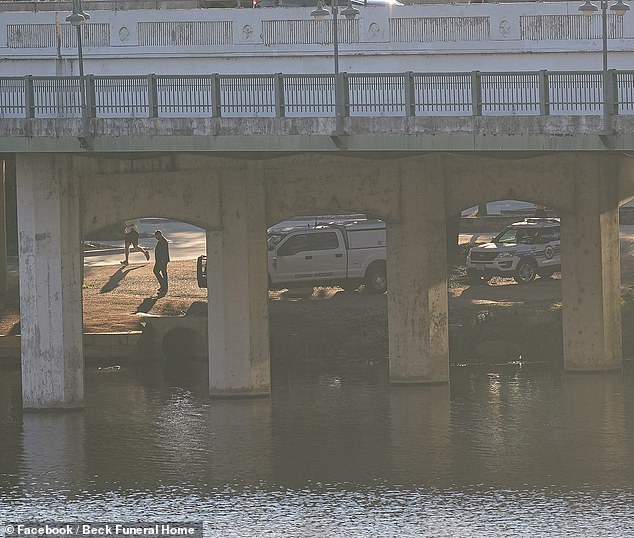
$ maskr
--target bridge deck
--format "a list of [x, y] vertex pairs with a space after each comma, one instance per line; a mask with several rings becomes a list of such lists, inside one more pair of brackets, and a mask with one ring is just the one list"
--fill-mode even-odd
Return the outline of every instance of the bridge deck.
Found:
[[76, 152], [83, 147], [102, 152], [180, 151], [282, 152], [347, 150], [354, 151], [533, 151], [609, 150], [632, 151], [634, 147], [634, 100], [632, 94], [633, 71], [609, 71], [606, 78], [601, 72], [423, 73], [354, 74], [328, 75], [152, 75], [84, 77], [44, 77], [0, 77], [0, 152]]

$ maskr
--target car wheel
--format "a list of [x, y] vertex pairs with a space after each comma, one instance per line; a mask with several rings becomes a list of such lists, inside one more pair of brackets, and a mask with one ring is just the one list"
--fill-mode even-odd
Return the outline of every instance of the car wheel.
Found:
[[387, 289], [387, 275], [385, 266], [379, 265], [374, 265], [369, 268], [364, 281], [365, 285], [365, 289], [371, 293], [378, 294], [384, 293]]
[[528, 283], [534, 280], [536, 276], [536, 268], [534, 262], [527, 260], [519, 261], [514, 278], [517, 283], [522, 284]]

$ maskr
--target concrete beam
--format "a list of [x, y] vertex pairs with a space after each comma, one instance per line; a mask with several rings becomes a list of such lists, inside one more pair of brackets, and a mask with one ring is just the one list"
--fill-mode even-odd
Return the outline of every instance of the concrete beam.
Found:
[[456, 117], [400, 116], [395, 117], [354, 117], [344, 118], [344, 136], [333, 136], [336, 127], [334, 118], [261, 117], [250, 118], [100, 118], [91, 120], [91, 150], [83, 149], [77, 136], [81, 128], [81, 120], [72, 118], [39, 118], [35, 119], [5, 118], [0, 123], [0, 152], [30, 153], [37, 152], [87, 153], [198, 152], [248, 153], [257, 152], [374, 152], [378, 151], [419, 152], [439, 151], [490, 152], [634, 151], [634, 123], [629, 116], [614, 117], [615, 134], [606, 139], [602, 135], [602, 116], [466, 116]]
[[222, 171], [237, 165], [234, 160], [226, 161], [220, 157], [200, 156], [191, 160], [184, 156], [175, 154], [170, 156], [158, 156], [129, 159], [129, 155], [122, 155], [120, 159], [110, 159], [102, 157], [74, 156], [74, 163], [77, 173], [81, 177], [82, 199], [82, 226], [86, 234], [129, 218], [144, 217], [174, 218], [207, 229], [220, 229], [222, 220], [220, 205], [219, 177]]
[[483, 202], [505, 199], [512, 199], [541, 204], [562, 212], [569, 210], [571, 201], [569, 194], [571, 185], [576, 179], [576, 170], [580, 161], [592, 164], [597, 158], [596, 154], [582, 154], [569, 152], [564, 154], [548, 154], [536, 155], [524, 154], [516, 156], [493, 158], [483, 154], [475, 155], [456, 155], [445, 159], [446, 195], [447, 213], [451, 215]]
[[373, 158], [362, 158], [352, 155], [326, 155], [302, 154], [263, 161], [259, 166], [262, 171], [266, 185], [267, 221], [269, 225], [295, 215], [310, 214], [321, 214], [339, 211], [361, 212], [373, 217], [389, 221], [398, 220], [400, 211], [398, 194], [399, 190], [398, 175], [400, 168], [400, 160]]

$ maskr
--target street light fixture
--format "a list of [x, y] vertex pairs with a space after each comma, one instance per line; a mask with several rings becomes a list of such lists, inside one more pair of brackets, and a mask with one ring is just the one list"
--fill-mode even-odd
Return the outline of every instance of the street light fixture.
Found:
[[[343, 90], [343, 80], [339, 72], [339, 47], [338, 24], [338, 13], [339, 11], [338, 0], [333, 0], [331, 9], [333, 20], [332, 26], [333, 34], [334, 63], [335, 85], [335, 111], [336, 121], [335, 136], [343, 134], [343, 119], [344, 115]], [[318, 20], [324, 20], [330, 13], [324, 6], [322, 0], [318, 0], [317, 8], [311, 12], [311, 16]], [[341, 13], [347, 20], [352, 20], [360, 13], [358, 9], [352, 6], [351, 0], [348, 0], [347, 6], [343, 9]]]
[[84, 72], [82, 41], [82, 25], [90, 19], [90, 15], [82, 10], [81, 0], [73, 0], [73, 10], [71, 14], [64, 19], [76, 28], [76, 34], [78, 53], [78, 58], [80, 82], [80, 101], [82, 120], [81, 132], [79, 138], [81, 147], [87, 147], [88, 121], [88, 116], [85, 79]]
[[[604, 130], [606, 133], [611, 132], [611, 123], [612, 105], [611, 84], [609, 79], [608, 64], [608, 42], [607, 19], [607, 8], [608, 0], [600, 0], [602, 29], [602, 68], [603, 90], [603, 110]], [[590, 0], [586, 0], [577, 10], [583, 14], [590, 17], [596, 14], [599, 10]], [[622, 17], [631, 8], [621, 0], [610, 6], [610, 12], [615, 15]]]

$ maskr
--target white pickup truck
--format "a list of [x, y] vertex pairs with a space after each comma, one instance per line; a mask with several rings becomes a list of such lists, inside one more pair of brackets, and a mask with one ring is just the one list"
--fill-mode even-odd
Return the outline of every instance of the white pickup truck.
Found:
[[[355, 289], [364, 283], [366, 290], [372, 293], [384, 293], [387, 287], [386, 250], [386, 227], [383, 221], [369, 219], [361, 219], [340, 223], [317, 224], [313, 226], [298, 226], [293, 223], [288, 227], [276, 226], [268, 230], [268, 267], [269, 289], [300, 287], [331, 286], [338, 285], [347, 290]], [[198, 260], [198, 283], [200, 287], [207, 287], [206, 258], [202, 255]]]

